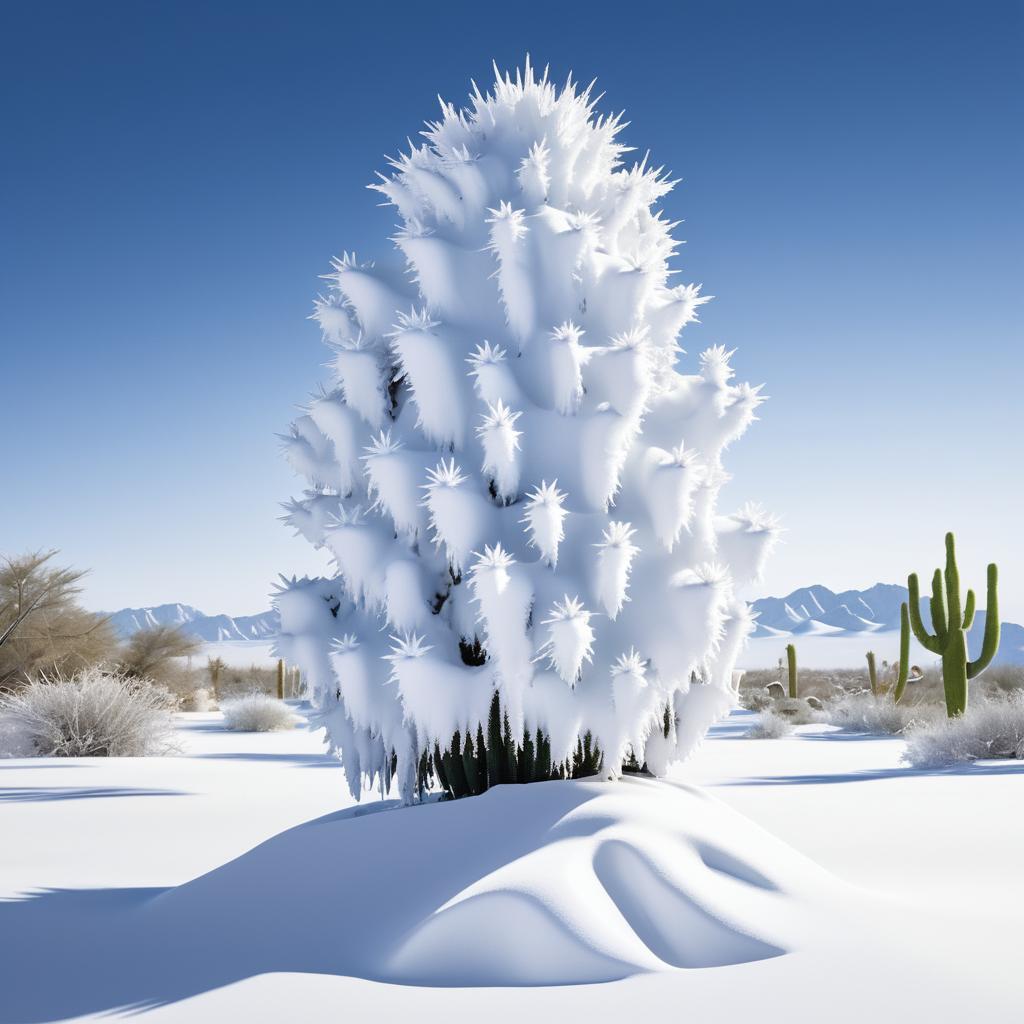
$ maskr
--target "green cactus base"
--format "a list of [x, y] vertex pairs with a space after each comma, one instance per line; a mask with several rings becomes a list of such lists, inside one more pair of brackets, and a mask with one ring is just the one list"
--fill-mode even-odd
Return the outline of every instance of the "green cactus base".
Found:
[[443, 752], [437, 744], [432, 753], [422, 754], [419, 767], [419, 786], [421, 793], [430, 788], [432, 779], [436, 779], [447, 796], [452, 799], [479, 794], [497, 784], [522, 784], [563, 779], [576, 779], [598, 775], [603, 765], [603, 754], [593, 741], [590, 732], [584, 734], [570, 760], [552, 765], [549, 739], [539, 730], [533, 736], [525, 731], [521, 741], [512, 741], [507, 715], [503, 714], [497, 693], [491, 703], [486, 737], [482, 728], [478, 729], [476, 737], [463, 736], [456, 732], [448, 749]]

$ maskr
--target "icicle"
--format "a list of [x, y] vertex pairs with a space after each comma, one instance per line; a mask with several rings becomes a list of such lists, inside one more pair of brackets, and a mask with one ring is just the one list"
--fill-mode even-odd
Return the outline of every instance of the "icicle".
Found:
[[395, 530], [400, 534], [413, 535], [420, 531], [422, 524], [417, 476], [418, 460], [406, 458], [401, 443], [392, 439], [391, 431], [382, 431], [365, 450], [364, 460], [369, 493], [375, 498], [375, 505], [388, 514], [393, 521]]
[[384, 422], [389, 404], [384, 371], [378, 349], [361, 338], [338, 345], [334, 359], [334, 369], [346, 404], [356, 412], [371, 429], [379, 430]]
[[718, 556], [729, 568], [735, 583], [741, 585], [760, 581], [767, 559], [777, 543], [781, 532], [777, 518], [767, 513], [763, 507], [755, 503], [748, 503], [734, 514], [715, 522]]
[[484, 629], [486, 650], [496, 669], [513, 735], [521, 735], [523, 726], [522, 690], [528, 684], [533, 673], [530, 640], [526, 630], [534, 596], [527, 577], [518, 573], [514, 559], [498, 544], [493, 547], [486, 547], [473, 566], [470, 583]]
[[532, 144], [527, 157], [523, 159], [517, 172], [517, 176], [525, 203], [530, 207], [538, 206], [546, 201], [550, 180], [548, 169], [550, 151], [545, 141]]
[[658, 540], [670, 552], [675, 545], [681, 530], [689, 528], [694, 506], [694, 492], [704, 478], [703, 470], [693, 450], [685, 450], [683, 444], [670, 452], [655, 447], [648, 450], [645, 457], [644, 498]]
[[553, 409], [562, 415], [573, 415], [578, 409], [583, 390], [581, 368], [582, 360], [580, 342], [583, 333], [581, 329], [571, 322], [566, 322], [550, 333], [551, 344], [548, 348], [550, 363], [549, 371], [552, 390]]
[[542, 623], [548, 627], [544, 651], [552, 667], [564, 682], [574, 688], [579, 679], [584, 661], [592, 659], [594, 632], [589, 624], [590, 616], [577, 597], [571, 598], [566, 595], [561, 602], [556, 602], [549, 613], [550, 617]]
[[564, 537], [564, 520], [568, 512], [563, 507], [566, 495], [557, 490], [557, 480], [549, 484], [544, 480], [528, 497], [522, 521], [527, 527], [530, 545], [538, 549], [543, 560], [553, 568], [557, 566], [558, 548]]
[[598, 550], [595, 588], [599, 602], [611, 620], [615, 620], [628, 598], [627, 592], [632, 561], [639, 549], [631, 542], [635, 532], [628, 523], [611, 521], [603, 533], [603, 540], [596, 545]]
[[490, 248], [498, 262], [497, 278], [505, 311], [505, 317], [511, 331], [521, 347], [533, 332], [536, 319], [535, 301], [526, 249], [527, 229], [524, 210], [514, 210], [510, 203], [502, 202], [497, 210], [490, 210]]
[[314, 303], [314, 312], [310, 318], [316, 320], [320, 325], [324, 340], [329, 344], [342, 345], [356, 342], [361, 336], [361, 331], [355, 319], [339, 296], [333, 295], [329, 297], [319, 296]]
[[426, 492], [425, 503], [429, 513], [436, 542], [444, 546], [449, 564], [456, 575], [460, 575], [467, 565], [470, 554], [481, 547], [495, 526], [494, 508], [479, 492], [472, 488], [453, 458], [446, 463], [442, 460], [433, 470], [428, 470], [428, 483], [423, 485]]
[[521, 405], [525, 399], [509, 365], [504, 349], [485, 340], [467, 360], [471, 367], [470, 374], [474, 379], [474, 388], [477, 395], [481, 400], [490, 405], [495, 405], [500, 401], [507, 405]]
[[511, 503], [517, 495], [520, 475], [520, 433], [514, 427], [521, 413], [513, 413], [499, 400], [496, 405], [488, 405], [488, 412], [484, 417], [482, 425], [476, 429], [484, 450], [483, 471], [491, 476], [496, 495], [506, 503]]
[[397, 311], [407, 304], [403, 296], [378, 273], [372, 263], [361, 264], [357, 262], [354, 255], [347, 254], [333, 261], [335, 272], [332, 276], [339, 291], [357, 315], [364, 336], [371, 339], [382, 337], [395, 321]]
[[407, 314], [400, 314], [396, 331], [391, 335], [393, 348], [400, 362], [401, 374], [408, 382], [419, 413], [417, 425], [432, 445], [459, 449], [463, 446], [466, 417], [462, 391], [464, 376], [452, 344], [438, 329], [440, 324], [424, 310], [414, 310]]

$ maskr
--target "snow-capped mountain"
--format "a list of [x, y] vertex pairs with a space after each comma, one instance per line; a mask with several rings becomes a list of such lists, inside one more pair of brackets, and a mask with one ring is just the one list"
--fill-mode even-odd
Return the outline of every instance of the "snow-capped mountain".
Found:
[[899, 628], [901, 602], [907, 600], [908, 590], [902, 586], [879, 583], [863, 591], [851, 590], [835, 593], [826, 587], [818, 585], [797, 589], [784, 598], [766, 597], [752, 602], [752, 607], [758, 613], [757, 636], [775, 632], [793, 633], [884, 630]]
[[279, 628], [277, 612], [269, 611], [256, 615], [232, 617], [224, 614], [208, 615], [191, 606], [176, 603], [144, 608], [127, 608], [110, 614], [111, 622], [120, 637], [126, 638], [139, 630], [162, 625], [180, 626], [187, 633], [207, 642], [228, 641], [267, 640], [276, 635]]
[[[813, 635], [847, 637], [857, 634], [894, 631], [899, 629], [901, 603], [908, 599], [908, 590], [903, 586], [879, 583], [863, 591], [849, 590], [837, 593], [824, 586], [817, 585], [801, 588], [782, 598], [766, 597], [751, 602], [752, 608], [758, 615], [754, 638]], [[1024, 626], [1003, 621], [997, 662], [1024, 663]], [[979, 610], [968, 636], [968, 645], [971, 651], [979, 650], [985, 622], [985, 610]], [[929, 600], [922, 598], [922, 618], [930, 624]]]

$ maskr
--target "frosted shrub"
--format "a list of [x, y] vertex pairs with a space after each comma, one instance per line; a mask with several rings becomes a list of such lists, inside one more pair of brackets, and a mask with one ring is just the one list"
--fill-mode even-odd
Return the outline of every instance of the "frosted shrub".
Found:
[[204, 713], [216, 710], [216, 705], [209, 690], [205, 688], [198, 688], [192, 692], [187, 702], [189, 711]]
[[933, 721], [944, 715], [944, 710], [938, 705], [910, 704], [903, 702], [896, 704], [887, 696], [877, 697], [868, 691], [844, 695], [829, 703], [826, 712], [828, 723], [847, 731], [874, 734], [901, 734], [914, 724]]
[[964, 715], [951, 719], [940, 717], [928, 723], [915, 726], [908, 731], [904, 760], [915, 768], [939, 768], [977, 760], [1009, 758], [1024, 759], [1024, 691], [1017, 690], [1006, 697], [982, 698], [971, 704]]
[[17, 736], [29, 751], [40, 756], [90, 757], [159, 755], [174, 751], [172, 713], [175, 702], [168, 692], [150, 685], [144, 680], [133, 679], [92, 667], [70, 678], [55, 676], [34, 681], [17, 692], [0, 697], [0, 717], [8, 734]]
[[659, 205], [674, 183], [646, 163], [625, 167], [620, 118], [599, 116], [589, 89], [557, 88], [528, 67], [513, 78], [499, 76], [490, 95], [474, 91], [466, 111], [443, 103], [440, 117], [373, 187], [396, 209], [398, 265], [341, 256], [313, 313], [332, 352], [332, 379], [283, 438], [286, 456], [310, 487], [287, 506], [287, 523], [335, 559], [337, 577], [285, 581], [274, 602], [283, 620], [277, 655], [300, 665], [356, 799], [366, 784], [397, 785], [406, 802], [435, 781], [456, 796], [494, 784], [618, 770], [629, 757], [658, 774], [691, 753], [713, 721], [732, 705], [731, 670], [753, 623], [735, 589], [757, 577], [778, 532], [772, 519], [754, 505], [727, 516], [717, 512], [725, 449], [745, 431], [762, 399], [758, 388], [732, 382], [731, 352], [715, 346], [676, 369], [680, 333], [706, 300], [697, 285], [673, 284], [669, 264], [678, 244]]
[[752, 739], [776, 739], [792, 734], [796, 725], [792, 720], [769, 709], [760, 712], [757, 720], [745, 734], [745, 738]]
[[222, 703], [223, 718], [226, 728], [236, 731], [255, 732], [265, 732], [292, 729], [295, 724], [295, 718], [288, 706], [275, 698], [256, 692], [233, 698]]

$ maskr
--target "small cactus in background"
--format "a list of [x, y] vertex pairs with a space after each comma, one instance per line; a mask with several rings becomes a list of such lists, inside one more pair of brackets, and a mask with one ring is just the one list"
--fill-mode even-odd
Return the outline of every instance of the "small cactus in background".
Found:
[[278, 659], [277, 664], [277, 696], [279, 700], [283, 700], [285, 695], [284, 693], [285, 671], [285, 664], [283, 659]]
[[878, 677], [877, 673], [875, 652], [869, 650], [866, 655], [870, 688], [873, 695], [878, 697], [879, 689]]
[[219, 681], [221, 672], [225, 665], [224, 661], [220, 657], [208, 659], [208, 669], [210, 677], [214, 703], [219, 702], [220, 698], [219, 689]]
[[789, 643], [786, 648], [788, 668], [788, 696], [792, 699], [798, 698], [798, 671], [795, 645]]
[[899, 703], [904, 694], [909, 676], [910, 664], [910, 623], [907, 604], [903, 603], [901, 610], [900, 657], [896, 666], [897, 670], [897, 678], [893, 690], [893, 700], [895, 704]]
[[[903, 603], [901, 617], [907, 619], [917, 639], [925, 649], [941, 657], [947, 714], [951, 718], [962, 715], [966, 710], [968, 695], [967, 682], [981, 673], [991, 662], [998, 648], [1000, 635], [998, 607], [998, 571], [995, 563], [988, 565], [985, 627], [981, 654], [973, 661], [968, 658], [966, 635], [973, 622], [976, 608], [975, 592], [969, 589], [965, 601], [961, 604], [959, 575], [956, 560], [954, 534], [946, 534], [946, 568], [936, 568], [933, 576], [930, 609], [934, 634], [925, 629], [920, 610], [920, 589], [917, 573], [911, 574], [908, 579], [909, 602]], [[901, 659], [901, 664], [906, 665], [909, 657], [909, 635], [907, 635]]]
[[[905, 602], [901, 608], [900, 659], [890, 668], [896, 671], [896, 677], [891, 690], [894, 703], [898, 704], [904, 695], [910, 672], [909, 656], [910, 626], [907, 606]], [[874, 652], [870, 651], [866, 655], [871, 693], [876, 697], [884, 695], [888, 690], [885, 679], [879, 677], [876, 666], [876, 657]], [[883, 676], [890, 667], [883, 661]], [[915, 667], [915, 675], [919, 677], [921, 671]]]

